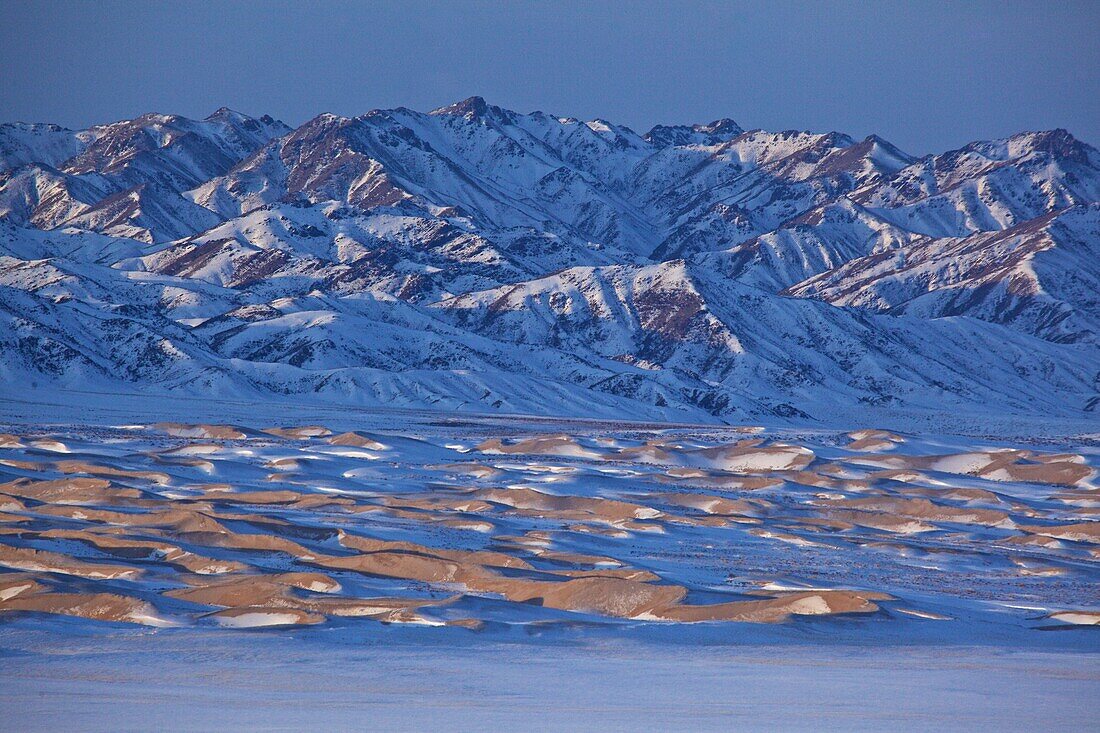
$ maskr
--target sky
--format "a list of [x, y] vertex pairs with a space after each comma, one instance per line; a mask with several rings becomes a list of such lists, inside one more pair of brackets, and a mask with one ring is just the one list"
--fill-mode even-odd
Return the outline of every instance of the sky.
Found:
[[223, 105], [252, 115], [269, 114], [295, 126], [324, 111], [349, 116], [380, 108], [403, 106], [425, 111], [474, 95], [522, 113], [537, 110], [586, 119], [601, 117], [644, 132], [655, 124], [703, 122], [729, 116], [748, 129], [842, 131], [859, 138], [874, 132], [914, 154], [944, 151], [972, 141], [1061, 126], [1096, 146], [1100, 139], [1100, 0], [1040, 2], [970, 0], [966, 2], [636, 2], [426, 2], [419, 0], [356, 2], [182, 2], [0, 0], [0, 121], [52, 122], [76, 128], [156, 111], [202, 118]]

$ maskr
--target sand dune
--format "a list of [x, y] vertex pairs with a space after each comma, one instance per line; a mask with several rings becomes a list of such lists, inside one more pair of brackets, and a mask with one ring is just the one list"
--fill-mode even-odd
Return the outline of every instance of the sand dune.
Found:
[[1081, 522], [1049, 526], [1031, 525], [1021, 525], [1020, 529], [1027, 532], [1054, 538], [1089, 543], [1100, 544], [1100, 522]]
[[163, 472], [121, 469], [108, 466], [102, 466], [83, 461], [69, 460], [56, 462], [55, 466], [58, 471], [66, 474], [83, 473], [95, 476], [128, 478], [137, 479], [163, 485], [171, 484], [171, 477]]
[[930, 522], [941, 522], [971, 524], [990, 526], [1011, 526], [1011, 522], [1007, 513], [997, 510], [953, 507], [949, 505], [939, 504], [926, 499], [909, 499], [892, 497], [831, 500], [826, 506], [878, 512], [883, 514]]
[[382, 451], [387, 450], [387, 446], [359, 433], [353, 432], [346, 432], [341, 434], [332, 436], [328, 439], [328, 443], [339, 446], [346, 446], [362, 448], [374, 451]]
[[851, 442], [846, 446], [847, 450], [866, 452], [880, 452], [890, 450], [904, 442], [903, 438], [897, 434], [886, 431], [873, 429], [865, 429], [847, 433]]
[[88, 562], [57, 552], [16, 547], [0, 543], [0, 566], [21, 570], [58, 573], [92, 579], [107, 579], [132, 578], [142, 573], [140, 569], [122, 565]]
[[44, 593], [22, 594], [5, 601], [0, 601], [0, 611], [25, 611], [81, 617], [96, 620], [125, 622], [159, 626], [165, 624], [153, 606], [139, 599], [108, 593]]
[[1014, 481], [1072, 486], [1078, 485], [1095, 475], [1095, 471], [1085, 463], [1082, 456], [1075, 454], [1044, 454], [1026, 450], [1001, 450], [990, 452], [965, 452], [954, 454], [922, 456], [906, 456], [895, 454], [879, 457], [852, 457], [852, 463], [895, 469], [924, 469], [963, 475], [975, 475], [993, 481]]
[[601, 455], [598, 451], [585, 448], [573, 437], [566, 435], [555, 435], [524, 439], [515, 443], [507, 444], [500, 439], [496, 438], [485, 441], [476, 446], [475, 450], [490, 455], [546, 455], [581, 458], [597, 458]]
[[815, 591], [803, 593], [791, 593], [773, 599], [754, 601], [736, 601], [718, 604], [694, 606], [676, 606], [662, 609], [654, 615], [659, 619], [683, 622], [718, 621], [737, 621], [759, 623], [775, 623], [784, 621], [792, 616], [805, 615], [828, 615], [854, 613], [873, 613], [879, 609], [874, 600], [889, 600], [889, 596], [842, 591]]
[[23, 444], [20, 437], [16, 435], [7, 433], [0, 433], [0, 448], [19, 448], [23, 446]]
[[52, 480], [34, 480], [22, 478], [0, 485], [0, 493], [52, 504], [101, 504], [124, 503], [128, 500], [142, 498], [142, 493], [136, 489], [114, 487], [110, 481], [100, 478], [68, 478]]
[[303, 440], [307, 440], [313, 438], [324, 437], [332, 435], [331, 431], [323, 426], [315, 425], [308, 426], [286, 427], [274, 427], [262, 429], [262, 432], [278, 437], [290, 439]]
[[501, 490], [484, 489], [476, 491], [471, 495], [486, 501], [523, 510], [532, 510], [545, 513], [549, 516], [559, 516], [572, 519], [591, 517], [602, 521], [621, 522], [637, 519], [651, 519], [661, 516], [661, 512], [648, 506], [610, 499], [570, 496], [558, 496], [524, 488]]
[[152, 428], [176, 437], [185, 438], [202, 438], [214, 440], [238, 440], [248, 437], [243, 431], [233, 426], [226, 425], [192, 424], [165, 422], [154, 424]]
[[[731, 443], [696, 430], [680, 434], [639, 431], [525, 434], [518, 440], [423, 430], [385, 443], [368, 431], [335, 433], [322, 425], [261, 430], [221, 425], [161, 423], [113, 436], [98, 450], [96, 433], [65, 432], [64, 460], [44, 460], [38, 447], [21, 438], [5, 449], [5, 479], [0, 491], [0, 609], [152, 624], [195, 624], [201, 629], [304, 626], [339, 618], [424, 626], [455, 625], [492, 632], [502, 624], [560, 624], [564, 612], [598, 617], [599, 624], [786, 623], [808, 616], [871, 615], [874, 623], [982, 618], [997, 623], [979, 599], [1042, 598], [1046, 582], [1063, 582], [1057, 606], [1083, 609], [1017, 619], [1026, 628], [1081, 625], [1089, 618], [1091, 570], [1100, 558], [1099, 508], [1090, 461], [1077, 452], [979, 448], [920, 455], [921, 440], [872, 429], [832, 435], [819, 446], [755, 436]], [[476, 444], [474, 455], [497, 457], [476, 462], [458, 458]], [[787, 586], [773, 579], [785, 572], [803, 576]], [[934, 611], [921, 607], [929, 592], [939, 599]], [[884, 584], [883, 593], [845, 588]]]

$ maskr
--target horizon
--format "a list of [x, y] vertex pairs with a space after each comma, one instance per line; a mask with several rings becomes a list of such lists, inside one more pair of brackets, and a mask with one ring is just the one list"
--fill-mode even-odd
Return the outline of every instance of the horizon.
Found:
[[1080, 140], [1100, 140], [1100, 50], [1088, 32], [1100, 21], [1100, 5], [1081, 2], [1050, 8], [1032, 2], [1007, 6], [982, 1], [957, 10], [924, 3], [872, 9], [849, 1], [803, 8], [787, 3], [672, 3], [646, 8], [646, 13], [574, 3], [497, 5], [475, 2], [438, 5], [423, 3], [330, 4], [308, 11], [287, 3], [235, 3], [229, 6], [98, 3], [93, 5], [41, 2], [9, 9], [0, 44], [0, 64], [10, 72], [0, 79], [0, 120], [53, 123], [74, 129], [135, 117], [155, 109], [194, 118], [222, 106], [270, 115], [296, 128], [320, 110], [349, 117], [371, 109], [433, 109], [474, 93], [513, 111], [541, 109], [585, 120], [608, 119], [637, 131], [663, 124], [690, 124], [728, 117], [747, 129], [839, 131], [859, 140], [875, 133], [916, 156], [958, 148], [972, 141], [1064, 127]]
[[[245, 112], [228, 105], [222, 105], [207, 115], [190, 116], [163, 110], [151, 110], [132, 118], [115, 119], [93, 123], [83, 128], [66, 128], [76, 130], [116, 124], [149, 115], [158, 115], [180, 117], [196, 121], [207, 120], [224, 110], [253, 119], [268, 117], [289, 127], [293, 131], [322, 116], [331, 115], [345, 119], [354, 119], [380, 112], [406, 110], [419, 114], [431, 115], [447, 108], [473, 100], [477, 100], [507, 112], [527, 116], [541, 113], [562, 120], [574, 120], [584, 123], [600, 121], [609, 122], [626, 129], [643, 138], [659, 127], [682, 127], [705, 126], [724, 121], [731, 121], [741, 127], [744, 133], [760, 131], [776, 133], [793, 132], [816, 134], [839, 134], [847, 136], [856, 142], [874, 138], [894, 146], [902, 152], [915, 158], [920, 159], [953, 151], [975, 143], [1016, 137], [1028, 134], [1044, 134], [1063, 131], [1075, 139], [1093, 147], [1092, 142], [1062, 126], [1039, 129], [1022, 129], [1004, 136], [995, 138], [976, 138], [965, 142], [954, 148], [919, 153], [913, 153], [897, 143], [887, 134], [872, 132], [864, 136], [854, 135], [844, 130], [834, 130], [793, 128], [771, 129], [756, 127], [746, 127], [732, 117], [721, 117], [709, 120], [658, 123], [642, 130], [606, 118], [596, 117], [587, 119], [537, 108], [529, 111], [523, 111], [496, 104], [481, 95], [475, 94], [429, 109], [421, 110], [402, 105], [384, 108], [376, 107], [355, 115], [341, 115], [323, 110], [296, 125], [266, 112]], [[0, 124], [58, 124], [48, 120], [0, 120]]]

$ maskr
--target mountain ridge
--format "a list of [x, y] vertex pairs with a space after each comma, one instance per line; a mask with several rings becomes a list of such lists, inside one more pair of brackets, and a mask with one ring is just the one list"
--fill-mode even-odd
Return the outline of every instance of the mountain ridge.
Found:
[[180, 390], [452, 409], [699, 420], [811, 420], [863, 410], [966, 411], [1087, 418], [1099, 396], [1100, 152], [1061, 129], [973, 143], [939, 155], [912, 157], [877, 135], [746, 130], [727, 118], [703, 124], [657, 125], [643, 135], [607, 121], [512, 112], [473, 97], [424, 113], [398, 107], [349, 118], [322, 114], [293, 129], [266, 115], [255, 119], [223, 107], [201, 121], [155, 113], [75, 132], [55, 125], [0, 124], [0, 316], [4, 382], [146, 391]]

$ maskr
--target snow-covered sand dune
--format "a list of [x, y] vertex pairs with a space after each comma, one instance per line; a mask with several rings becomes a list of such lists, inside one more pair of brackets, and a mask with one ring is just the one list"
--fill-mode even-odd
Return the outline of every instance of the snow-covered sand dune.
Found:
[[[957, 715], [990, 680], [1018, 688], [1011, 702], [986, 713], [1020, 731], [1040, 720], [1080, 721], [1089, 717], [1067, 700], [1096, 693], [1100, 580], [1095, 437], [1067, 436], [1027, 441], [861, 429], [845, 431], [476, 417], [453, 420], [411, 412], [318, 413], [311, 422], [282, 420], [260, 408], [224, 423], [143, 417], [155, 404], [129, 410], [122, 402], [55, 423], [9, 420], [0, 430], [0, 642], [7, 677], [0, 694], [20, 710], [21, 730], [75, 721], [82, 713], [66, 701], [84, 695], [127, 711], [113, 718], [116, 731], [158, 718], [166, 729], [204, 727], [209, 704], [241, 724], [272, 725], [278, 703], [257, 713], [253, 676], [265, 678], [264, 699], [298, 679], [306, 706], [333, 706], [344, 686], [365, 681], [322, 721], [345, 728], [351, 711], [370, 708], [387, 721], [425, 665], [442, 667], [431, 688], [463, 709], [452, 725], [510, 725], [543, 704], [546, 730], [568, 728], [578, 708], [593, 709], [613, 729], [661, 719], [663, 728], [719, 729], [738, 713], [762, 728], [803, 730], [813, 717], [871, 730], [891, 721], [899, 727], [965, 729], [975, 719]], [[505, 706], [490, 684], [536, 659], [546, 666], [515, 681], [516, 706]], [[857, 690], [888, 668], [879, 711], [860, 717]], [[795, 688], [823, 696], [818, 713], [788, 710]], [[32, 688], [60, 697], [55, 707], [28, 703]], [[188, 668], [227, 681], [214, 687], [186, 679]], [[287, 655], [298, 661], [283, 674], [260, 671]], [[196, 412], [233, 413], [223, 405], [196, 405]], [[554, 688], [553, 706], [537, 697], [541, 685]], [[155, 687], [160, 703], [134, 703]], [[917, 693], [947, 687], [931, 704]], [[421, 709], [395, 728], [416, 728]], [[596, 689], [619, 703], [598, 706]]]

